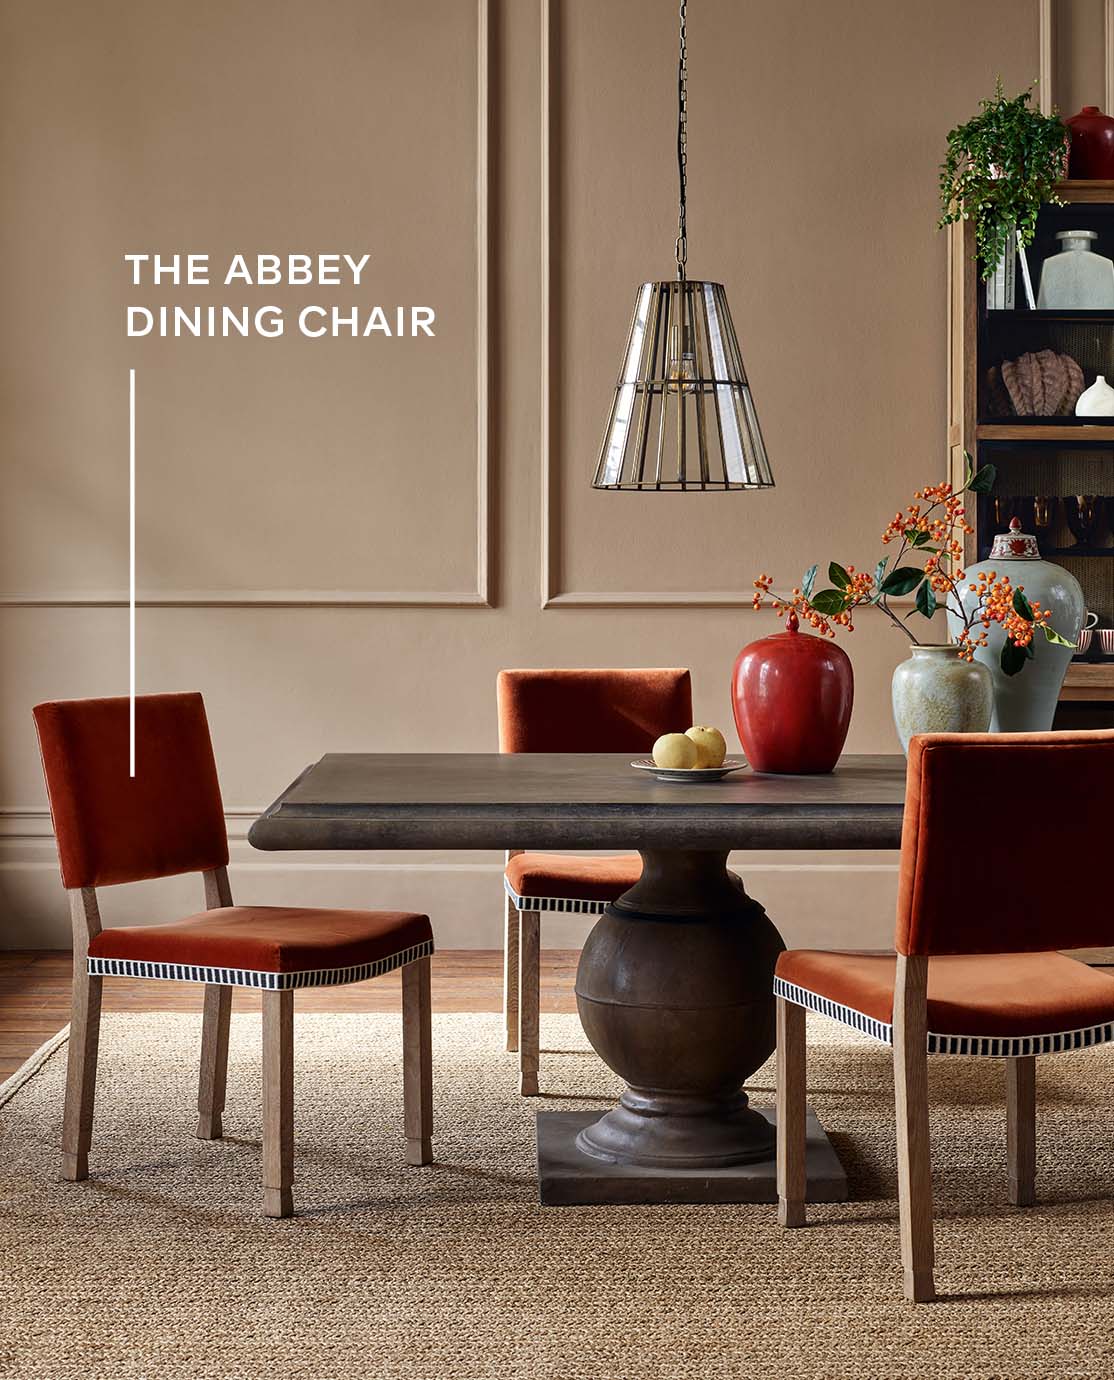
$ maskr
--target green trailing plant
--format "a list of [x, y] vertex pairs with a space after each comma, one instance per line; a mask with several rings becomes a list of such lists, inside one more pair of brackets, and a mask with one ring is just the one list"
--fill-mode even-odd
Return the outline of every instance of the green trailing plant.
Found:
[[1065, 174], [1065, 159], [1069, 132], [1056, 114], [1045, 115], [1030, 107], [1032, 88], [1006, 99], [999, 77], [994, 97], [980, 101], [980, 113], [947, 134], [947, 154], [940, 168], [941, 217], [937, 228], [960, 221], [974, 221], [977, 254], [983, 277], [990, 279], [1016, 233], [1023, 247], [1034, 239], [1037, 217], [1042, 204], [1063, 205], [1054, 188]]

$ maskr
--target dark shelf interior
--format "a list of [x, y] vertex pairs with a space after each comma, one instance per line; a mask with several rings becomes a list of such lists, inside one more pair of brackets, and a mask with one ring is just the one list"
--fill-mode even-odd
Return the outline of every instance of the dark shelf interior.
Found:
[[[987, 311], [984, 283], [979, 285], [976, 336], [979, 427], [1008, 427], [1013, 435], [977, 438], [976, 464], [994, 463], [998, 473], [993, 495], [979, 495], [976, 507], [976, 549], [979, 559], [988, 559], [994, 536], [1007, 530], [1012, 517], [1019, 517], [1023, 530], [1035, 534], [1042, 557], [1063, 564], [1081, 582], [1088, 607], [1099, 614], [1103, 626], [1114, 626], [1114, 418], [1067, 415], [1018, 416], [996, 388], [997, 402], [992, 406], [988, 370], [1024, 354], [1048, 349], [1071, 356], [1082, 369], [1085, 388], [1101, 373], [1114, 385], [1114, 310], [1028, 309], [1020, 265], [1016, 267], [1016, 308]], [[1060, 251], [1055, 233], [1065, 230], [1096, 230], [1093, 251], [1114, 261], [1114, 202], [1043, 208], [1039, 218], [1035, 240], [1026, 253], [1036, 294], [1044, 260]], [[1088, 652], [1075, 660], [1089, 672], [1114, 676], [1114, 657], [1103, 657], [1096, 637]]]
[[[987, 374], [991, 368], [1027, 353], [1049, 349], [1073, 357], [1084, 373], [1084, 386], [1090, 386], [1099, 374], [1114, 378], [1114, 310], [1028, 309], [1022, 275], [1019, 263], [1016, 274], [1016, 307], [1012, 310], [987, 310], [984, 284], [980, 285], [978, 323], [978, 411], [983, 423], [1038, 424], [1053, 421], [1067, 425], [1093, 425], [1098, 420], [1055, 415], [1034, 418], [1014, 415], [1008, 403], [993, 405]], [[1114, 261], [1114, 205], [1080, 204], [1041, 209], [1035, 239], [1026, 251], [1035, 295], [1038, 291], [1044, 260], [1060, 251], [1056, 233], [1072, 229], [1096, 231], [1093, 252]]]
[[1081, 322], [1114, 325], [1114, 310], [1050, 310], [1021, 306], [1011, 310], [991, 309], [986, 311], [986, 322], [988, 329], [1012, 329], [1018, 326], [1028, 324], [1034, 325], [1051, 322]]

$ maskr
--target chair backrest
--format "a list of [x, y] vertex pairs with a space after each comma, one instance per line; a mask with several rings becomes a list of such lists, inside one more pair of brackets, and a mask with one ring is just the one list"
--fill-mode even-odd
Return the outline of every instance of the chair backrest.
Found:
[[1103, 864], [1114, 823], [1114, 730], [1020, 734], [943, 734], [914, 737], [909, 750], [896, 935], [897, 952], [912, 955], [1025, 952], [1110, 945], [1114, 940], [1110, 883]]
[[691, 673], [683, 669], [541, 669], [500, 671], [497, 682], [500, 751], [508, 753], [553, 752], [648, 752], [658, 736], [668, 732], [684, 732], [692, 723]]
[[127, 697], [48, 702], [35, 707], [34, 712], [64, 885], [68, 889], [114, 884], [224, 867], [229, 857], [221, 796], [203, 700], [198, 692], [137, 696], [135, 708], [136, 776], [129, 777], [129, 701]]

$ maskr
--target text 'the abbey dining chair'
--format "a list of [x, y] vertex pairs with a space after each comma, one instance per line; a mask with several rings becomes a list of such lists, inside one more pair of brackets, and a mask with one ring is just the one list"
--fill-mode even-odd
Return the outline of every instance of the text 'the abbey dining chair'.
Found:
[[[73, 994], [63, 1126], [63, 1176], [71, 1182], [88, 1178], [103, 978], [117, 975], [205, 983], [197, 1130], [199, 1139], [221, 1139], [233, 987], [250, 988], [261, 992], [263, 1039], [263, 1205], [266, 1216], [287, 1217], [293, 1213], [293, 1001], [295, 989], [360, 981], [402, 968], [404, 1124], [407, 1163], [421, 1165], [432, 1161], [430, 957], [434, 944], [429, 918], [419, 914], [233, 905], [227, 871], [229, 856], [222, 801], [204, 706], [200, 693], [141, 695], [135, 702], [136, 775], [129, 776], [129, 700], [123, 697], [41, 703], [34, 711], [64, 885], [70, 895], [73, 930]], [[202, 873], [206, 909], [174, 923], [102, 929], [96, 888], [193, 872]]]
[[[658, 737], [667, 732], [684, 732], [692, 723], [691, 677], [687, 669], [530, 669], [501, 671], [496, 679], [500, 751], [506, 753], [648, 753]], [[640, 879], [642, 859], [637, 855], [597, 857], [510, 850], [507, 855], [505, 874], [504, 1008], [507, 1049], [519, 1053], [521, 1094], [538, 1094], [540, 978], [540, 919], [542, 913], [597, 915]]]
[[913, 739], [909, 751], [894, 956], [795, 950], [780, 955], [776, 971], [778, 1050], [777, 1100], [779, 1217], [784, 1227], [800, 1226], [805, 1214], [805, 1011], [821, 1012], [893, 1047], [901, 1250], [906, 1298], [919, 1302], [935, 1297], [927, 1067], [928, 1055], [998, 1058], [1005, 1065], [1009, 1194], [1012, 1204], [1030, 1205], [1035, 1195], [1035, 1062], [1037, 1057], [1114, 1041], [1114, 978], [1055, 951], [1109, 945], [1114, 928], [1104, 870], [1085, 867], [1071, 872], [1070, 896], [1065, 894], [1062, 868], [1041, 864], [1018, 875], [1018, 858], [1027, 846], [1055, 859], [1104, 857], [1114, 816], [1114, 730], [1069, 733], [928, 735]]

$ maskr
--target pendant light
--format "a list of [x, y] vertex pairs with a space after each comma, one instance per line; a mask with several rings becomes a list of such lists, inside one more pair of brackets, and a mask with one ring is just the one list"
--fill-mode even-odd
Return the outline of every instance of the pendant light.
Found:
[[593, 484], [598, 489], [635, 491], [742, 490], [774, 487], [774, 483], [723, 284], [688, 279], [686, 208], [687, 140], [687, 0], [681, 0], [678, 81], [678, 145], [679, 207], [675, 281], [644, 282], [640, 287]]

